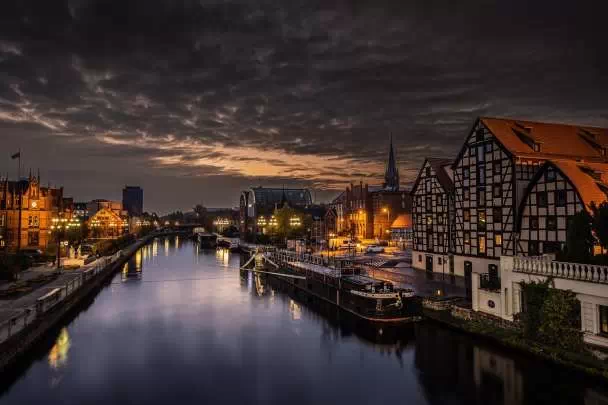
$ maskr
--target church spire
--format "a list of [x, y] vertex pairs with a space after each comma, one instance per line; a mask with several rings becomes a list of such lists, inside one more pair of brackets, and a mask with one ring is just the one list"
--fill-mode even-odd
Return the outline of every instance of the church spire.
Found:
[[385, 190], [392, 191], [399, 191], [399, 173], [397, 168], [395, 159], [394, 154], [392, 138], [392, 134], [391, 133], [389, 144], [390, 142], [388, 160], [385, 172], [385, 177], [383, 187]]

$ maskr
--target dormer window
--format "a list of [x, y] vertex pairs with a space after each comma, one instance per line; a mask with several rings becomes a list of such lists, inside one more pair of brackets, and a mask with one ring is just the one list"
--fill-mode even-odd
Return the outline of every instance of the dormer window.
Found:
[[536, 152], [540, 152], [541, 150], [541, 145], [538, 143], [534, 143], [533, 146], [534, 151]]

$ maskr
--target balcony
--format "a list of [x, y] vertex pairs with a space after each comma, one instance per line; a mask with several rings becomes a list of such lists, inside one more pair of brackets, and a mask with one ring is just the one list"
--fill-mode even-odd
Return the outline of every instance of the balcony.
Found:
[[480, 277], [480, 289], [491, 291], [500, 291], [501, 287], [501, 279], [498, 277], [490, 277], [490, 274], [485, 273], [487, 274], [481, 274]]
[[550, 277], [604, 284], [608, 284], [608, 266], [600, 266], [596, 265], [575, 263], [552, 261], [545, 260], [537, 258], [514, 257], [514, 263], [513, 272], [540, 275]]

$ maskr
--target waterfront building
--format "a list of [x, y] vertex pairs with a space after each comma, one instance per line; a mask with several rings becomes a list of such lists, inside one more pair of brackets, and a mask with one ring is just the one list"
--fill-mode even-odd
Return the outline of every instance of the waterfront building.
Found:
[[276, 209], [282, 207], [286, 203], [292, 208], [299, 210], [306, 208], [312, 205], [312, 198], [309, 190], [302, 188], [269, 188], [260, 186], [248, 189], [242, 192], [240, 198], [239, 214], [240, 218], [240, 234], [243, 239], [250, 235], [260, 234], [264, 233], [264, 228], [268, 226]]
[[128, 231], [129, 224], [126, 216], [122, 216], [118, 214], [113, 210], [109, 208], [102, 208], [88, 219], [88, 226], [91, 231], [91, 237], [94, 239], [114, 239], [120, 237]]
[[390, 232], [391, 235], [390, 240], [394, 243], [399, 247], [403, 249], [410, 247], [412, 242], [413, 236], [413, 228], [412, 215], [408, 214], [401, 214], [395, 219], [391, 225]]
[[[592, 198], [575, 200], [574, 187], [579, 195], [587, 193], [586, 188], [585, 171], [595, 180], [602, 171], [602, 165], [593, 166], [597, 163], [607, 163], [608, 134], [606, 129], [498, 118], [479, 118], [470, 131], [454, 163], [455, 230], [456, 234], [454, 253], [456, 272], [487, 274], [490, 278], [496, 278], [500, 257], [540, 253], [535, 247], [545, 239], [556, 244], [546, 246], [551, 250], [555, 249], [560, 236], [558, 229], [565, 229], [570, 212], [566, 206], [550, 212], [547, 192], [551, 192], [553, 201], [563, 193], [555, 193], [547, 188], [557, 186], [553, 180], [545, 187], [542, 169], [547, 162], [553, 162], [553, 167], [563, 167], [570, 182], [562, 182], [568, 200], [568, 187], [572, 187], [570, 201], [577, 201], [573, 206], [590, 203], [589, 199], [598, 198], [605, 199], [605, 193], [594, 193]], [[550, 228], [540, 236], [536, 228], [541, 229], [537, 220], [549, 221]], [[601, 181], [596, 181], [597, 189], [602, 190]], [[535, 201], [540, 195], [541, 206]], [[521, 218], [526, 218], [526, 223], [521, 223]], [[531, 222], [533, 229], [527, 227]]]
[[143, 212], [144, 198], [144, 193], [142, 188], [138, 186], [125, 186], [122, 192], [122, 205], [124, 210], [126, 210], [129, 216], [138, 217], [142, 216]]
[[473, 290], [472, 303], [472, 309], [498, 317], [506, 320], [513, 321], [515, 315], [523, 311], [525, 299], [521, 287], [522, 282], [545, 281], [551, 276], [553, 283], [552, 288], [574, 292], [581, 305], [581, 330], [584, 334], [583, 338], [586, 343], [596, 346], [608, 348], [608, 266], [603, 266], [553, 261], [548, 257], [501, 256], [500, 271], [497, 284], [481, 275], [473, 272], [472, 279]]
[[53, 218], [57, 218], [63, 209], [63, 188], [42, 187], [39, 175], [34, 177], [30, 174], [28, 178], [17, 181], [9, 181], [7, 177], [0, 182], [0, 248], [13, 252], [19, 249], [35, 249], [46, 250], [51, 240], [51, 227]]
[[126, 216], [127, 212], [123, 208], [122, 202], [103, 199], [97, 199], [91, 201], [87, 203], [87, 208], [88, 216], [91, 217], [95, 215], [99, 211], [103, 209], [108, 209], [112, 211], [119, 216]]
[[413, 231], [412, 262], [413, 267], [431, 272], [447, 272], [464, 276], [462, 271], [456, 272], [451, 254], [453, 250], [455, 237], [454, 228], [455, 217], [454, 212], [454, 194], [453, 173], [451, 167], [453, 162], [445, 159], [426, 158], [411, 190], [413, 207], [412, 211]]

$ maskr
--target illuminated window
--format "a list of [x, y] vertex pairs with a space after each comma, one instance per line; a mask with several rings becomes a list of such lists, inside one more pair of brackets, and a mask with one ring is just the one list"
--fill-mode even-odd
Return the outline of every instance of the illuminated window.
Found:
[[470, 221], [470, 211], [467, 209], [466, 208], [463, 212], [463, 218], [465, 222], [466, 220], [466, 222]]
[[468, 232], [464, 232], [464, 244], [470, 244], [470, 232], [466, 231]]
[[608, 335], [608, 306], [599, 305], [600, 319], [600, 333], [604, 335]]
[[481, 230], [485, 230], [486, 228], [486, 215], [485, 210], [480, 210], [482, 211], [478, 211], [478, 229]]
[[485, 254], [486, 252], [486, 240], [485, 236], [479, 236], [478, 239], [478, 250], [479, 254]]
[[496, 233], [494, 237], [495, 246], [502, 246], [502, 234], [498, 233]]
[[427, 216], [427, 225], [432, 225], [433, 221], [432, 216]]

